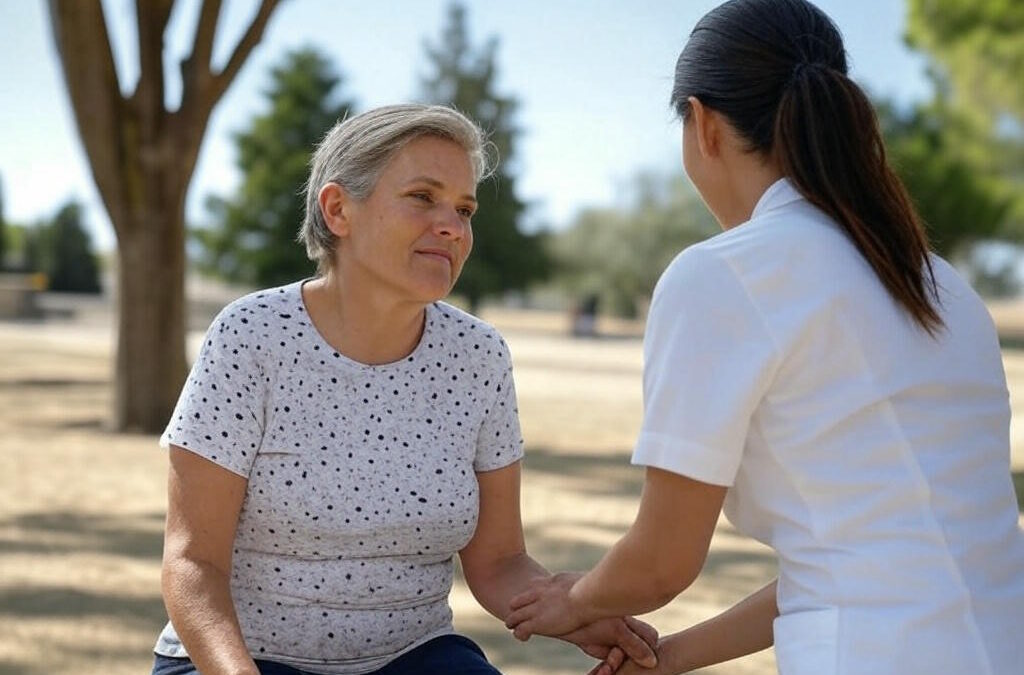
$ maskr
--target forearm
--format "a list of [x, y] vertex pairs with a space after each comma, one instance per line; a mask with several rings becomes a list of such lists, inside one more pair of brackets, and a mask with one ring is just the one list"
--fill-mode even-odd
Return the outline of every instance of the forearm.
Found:
[[520, 552], [488, 565], [486, 569], [473, 569], [464, 567], [464, 574], [471, 591], [479, 603], [492, 615], [504, 621], [510, 611], [510, 602], [512, 598], [529, 587], [531, 581], [552, 576], [548, 571], [525, 552]]
[[658, 609], [669, 602], [692, 582], [692, 578], [673, 578], [668, 574], [660, 574], [656, 571], [649, 572], [660, 553], [651, 549], [650, 540], [634, 526], [605, 556], [595, 567], [578, 581], [570, 591], [570, 601], [579, 609], [585, 619], [590, 620], [613, 616], [639, 615]]
[[659, 673], [683, 673], [744, 656], [770, 647], [773, 643], [773, 621], [778, 615], [776, 600], [776, 580], [772, 582], [722, 613], [708, 620], [662, 639], [659, 648]]
[[255, 664], [245, 645], [231, 597], [228, 576], [211, 564], [182, 558], [165, 562], [162, 578], [164, 601], [173, 626], [197, 669], [205, 675], [259, 675]]
[[665, 605], [692, 584], [703, 566], [725, 494], [726, 487], [709, 484], [651, 467], [647, 469], [645, 484], [638, 514], [630, 528], [597, 565], [570, 590], [569, 603], [585, 618], [644, 614]]

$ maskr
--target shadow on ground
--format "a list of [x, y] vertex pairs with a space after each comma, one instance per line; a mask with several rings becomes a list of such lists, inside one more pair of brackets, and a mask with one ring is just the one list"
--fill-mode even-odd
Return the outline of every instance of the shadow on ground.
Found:
[[530, 448], [525, 452], [524, 469], [528, 472], [548, 475], [573, 481], [572, 488], [585, 494], [599, 494], [605, 496], [639, 497], [644, 479], [644, 469], [630, 464], [631, 451], [596, 454], [555, 452], [544, 448]]
[[[117, 585], [93, 589], [71, 570], [65, 575], [66, 564], [85, 566], [100, 574], [121, 574], [122, 565], [137, 565], [138, 561], [158, 564], [162, 551], [163, 514], [100, 515], [58, 511], [14, 515], [0, 520], [0, 556], [27, 556], [38, 562], [40, 569], [62, 571], [39, 573], [19, 581], [0, 579], [0, 620], [26, 626], [34, 644], [13, 658], [0, 659], [0, 675], [51, 675], [55, 672], [74, 672], [83, 663], [93, 664], [89, 672], [124, 672], [148, 661], [147, 649], [125, 645], [118, 634], [152, 635], [153, 641], [167, 617], [158, 587], [141, 589]], [[90, 641], [93, 635], [103, 636], [99, 644]]]
[[[164, 514], [160, 513], [124, 516], [79, 514], [64, 511], [23, 514], [0, 520], [0, 554], [68, 555], [74, 553], [97, 553], [159, 560], [162, 554]], [[0, 604], [0, 611], [6, 611], [7, 604]]]

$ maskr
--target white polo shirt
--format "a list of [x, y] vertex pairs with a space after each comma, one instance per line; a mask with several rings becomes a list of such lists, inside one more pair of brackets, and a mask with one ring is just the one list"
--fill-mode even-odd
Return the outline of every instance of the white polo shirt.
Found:
[[724, 513], [742, 531], [774, 548], [781, 561], [774, 649], [783, 675], [990, 674], [1024, 673], [1024, 543], [1009, 467], [1009, 402], [996, 331], [981, 301], [944, 260], [932, 257], [945, 329], [935, 338], [919, 328], [893, 300], [839, 226], [803, 198], [785, 178], [772, 185], [758, 202], [750, 221], [683, 251], [665, 272], [654, 294], [645, 341], [645, 418], [632, 461], [729, 487]]

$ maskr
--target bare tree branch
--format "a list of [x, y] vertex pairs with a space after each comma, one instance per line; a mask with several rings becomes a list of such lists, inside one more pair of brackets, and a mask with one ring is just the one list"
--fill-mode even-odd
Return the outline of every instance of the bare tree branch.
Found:
[[127, 219], [123, 211], [125, 184], [120, 180], [126, 156], [121, 133], [125, 104], [120, 91], [101, 0], [50, 0], [49, 5], [51, 24], [78, 130], [88, 158], [94, 179], [115, 228], [126, 227]]
[[222, 4], [222, 0], [204, 0], [202, 7], [191, 54], [187, 62], [192, 64], [191, 68], [204, 68], [208, 74], [212, 72], [212, 56], [214, 40], [216, 33]]
[[[130, 137], [136, 142], [132, 158], [138, 162], [143, 170], [147, 171], [160, 164], [161, 160], [157, 155], [161, 149], [171, 147], [170, 143], [160, 143], [167, 116], [165, 105], [165, 81], [163, 65], [164, 36], [175, 0], [136, 0], [136, 17], [140, 72], [135, 91], [130, 100], [131, 118], [124, 121], [138, 131]], [[144, 180], [137, 185], [133, 195], [137, 198], [135, 207], [144, 199], [137, 191], [147, 184]]]
[[[141, 114], [144, 124], [148, 122], [159, 122], [159, 118], [164, 111], [164, 97], [165, 93], [163, 64], [164, 35], [171, 12], [174, 0], [136, 0], [136, 18], [140, 71], [140, 75], [132, 99]], [[147, 129], [146, 134], [154, 133], [156, 129]]]
[[213, 99], [211, 106], [216, 103], [230, 85], [251, 52], [260, 40], [270, 16], [280, 0], [263, 0], [259, 9], [248, 29], [236, 46], [225, 68], [215, 76], [213, 86]]

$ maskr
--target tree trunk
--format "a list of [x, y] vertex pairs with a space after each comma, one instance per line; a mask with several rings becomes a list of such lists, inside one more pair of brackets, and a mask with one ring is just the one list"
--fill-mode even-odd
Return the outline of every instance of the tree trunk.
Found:
[[181, 208], [151, 209], [147, 221], [125, 229], [119, 240], [118, 313], [118, 338], [115, 379], [114, 427], [119, 431], [160, 432], [169, 420], [187, 372], [185, 348], [184, 249], [184, 226]]
[[258, 42], [279, 0], [264, 0], [221, 71], [211, 69], [211, 56], [221, 8], [221, 0], [203, 1], [190, 55], [180, 63], [183, 84], [180, 105], [173, 113], [165, 107], [164, 34], [176, 0], [137, 0], [135, 6], [140, 74], [133, 93], [125, 97], [120, 90], [101, 0], [49, 0], [51, 25], [78, 128], [98, 188], [117, 235], [119, 258], [118, 294], [119, 314], [113, 427], [119, 431], [160, 432], [169, 419], [186, 374], [184, 296], [185, 245], [184, 200], [211, 111], [227, 89]]

